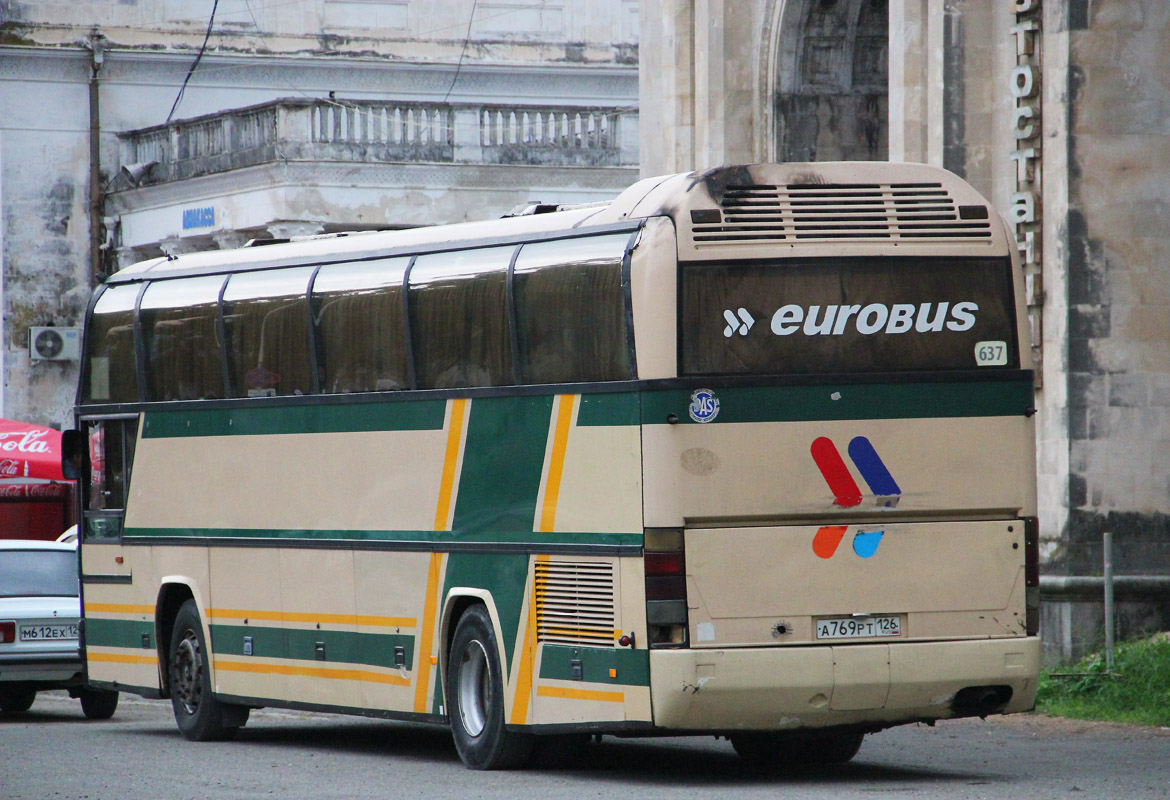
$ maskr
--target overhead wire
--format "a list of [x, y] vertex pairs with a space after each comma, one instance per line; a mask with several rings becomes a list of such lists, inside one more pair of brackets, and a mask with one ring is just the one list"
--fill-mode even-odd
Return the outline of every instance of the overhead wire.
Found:
[[[166, 122], [170, 123], [183, 97], [187, 86], [205, 53], [217, 14], [219, 0], [214, 0], [205, 35], [199, 51], [185, 78], [168, 116]], [[245, 0], [245, 10], [236, 14], [247, 13], [256, 29], [256, 37], [272, 51], [261, 31], [256, 12], [262, 12], [284, 6], [300, 4], [304, 0], [276, 0], [272, 2], [259, 2], [255, 0]], [[470, 41], [470, 36], [477, 10], [478, 0], [473, 0], [468, 22], [465, 29], [460, 55], [453, 78], [443, 99], [446, 103], [458, 80]], [[235, 64], [204, 68], [204, 74], [229, 72], [250, 68], [252, 64]], [[480, 16], [481, 23], [514, 14], [525, 9], [513, 8]], [[423, 38], [452, 29], [456, 25], [442, 25], [413, 34], [417, 38]], [[305, 97], [317, 97], [297, 86], [282, 75], [280, 80], [291, 90]], [[539, 4], [531, 8], [544, 8], [550, 0], [540, 0]], [[339, 106], [346, 104], [331, 99], [327, 101]], [[197, 18], [183, 18], [175, 21], [193, 21]]]
[[459, 58], [454, 75], [442, 102], [446, 103], [458, 79], [469, 42], [477, 4], [477, 0], [473, 0], [471, 11]]
[[188, 72], [178, 93], [166, 120], [166, 124], [170, 123], [179, 104], [185, 92], [185, 90], [195, 70], [198, 66], [205, 52], [212, 31], [219, 0], [214, 0], [204, 39], [197, 55]]

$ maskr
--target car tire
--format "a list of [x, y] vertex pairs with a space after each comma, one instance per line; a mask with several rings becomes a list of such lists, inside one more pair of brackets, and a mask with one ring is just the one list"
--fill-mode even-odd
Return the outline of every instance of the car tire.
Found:
[[116, 710], [119, 700], [119, 692], [111, 690], [81, 688], [78, 693], [83, 713], [87, 719], [102, 720], [111, 718]]
[[178, 726], [183, 736], [192, 741], [219, 741], [233, 738], [247, 720], [249, 708], [223, 703], [214, 697], [210, 678], [209, 657], [198, 608], [194, 600], [187, 600], [176, 614], [169, 650], [168, 673], [173, 712]]
[[10, 692], [0, 693], [0, 713], [11, 714], [22, 713], [28, 711], [34, 703], [37, 693], [34, 689], [33, 691], [28, 691]]
[[500, 665], [499, 650], [490, 616], [481, 604], [468, 609], [459, 620], [452, 642], [446, 673], [446, 702], [454, 741], [461, 760], [471, 769], [488, 770], [516, 768], [524, 765], [532, 754], [533, 736], [506, 730], [504, 715], [504, 693]]

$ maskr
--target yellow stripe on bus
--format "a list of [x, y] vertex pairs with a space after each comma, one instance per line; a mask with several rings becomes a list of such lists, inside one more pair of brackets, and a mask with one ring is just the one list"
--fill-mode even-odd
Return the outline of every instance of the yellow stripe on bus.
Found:
[[557, 505], [563, 472], [568, 437], [577, 395], [558, 395], [557, 400], [557, 414], [552, 452], [550, 458], [547, 479], [544, 493], [539, 532], [553, 532]]
[[450, 415], [443, 469], [434, 525], [434, 531], [448, 530], [451, 522], [450, 515], [456, 480], [456, 475], [466, 411], [467, 400], [461, 398], [450, 400]]
[[216, 658], [212, 660], [215, 669], [230, 672], [236, 672], [293, 676], [314, 677], [337, 680], [355, 680], [403, 686], [410, 686], [410, 679], [399, 675], [356, 669], [305, 667], [290, 665], [232, 661]]
[[153, 655], [132, 655], [119, 653], [95, 652], [87, 648], [86, 658], [88, 661], [99, 662], [129, 664], [158, 665], [158, 660], [157, 654]]
[[85, 611], [88, 613], [110, 613], [133, 614], [155, 614], [155, 607], [150, 605], [112, 603], [85, 603]]
[[624, 702], [624, 693], [593, 690], [563, 688], [543, 685], [537, 689], [537, 696], [563, 699], [586, 700], [606, 702]]
[[603, 641], [617, 641], [621, 636], [623, 631], [619, 630], [609, 631], [599, 631], [591, 629], [563, 627], [546, 627], [542, 629], [545, 636], [559, 636], [584, 638]]
[[412, 628], [417, 626], [417, 618], [376, 616], [345, 614], [328, 614], [267, 611], [243, 609], [216, 609], [208, 609], [208, 618], [222, 620], [232, 619], [289, 622], [318, 623], [375, 627], [399, 627]]
[[419, 637], [417, 680], [415, 691], [414, 709], [415, 713], [425, 713], [431, 670], [431, 656], [437, 607], [442, 560], [442, 553], [432, 553], [430, 557], [424, 607], [424, 615], [422, 628]]
[[[527, 622], [523, 642], [512, 711], [509, 724], [526, 724], [531, 694], [536, 642], [536, 609], [537, 603], [536, 586], [534, 577], [533, 592], [529, 599]], [[549, 557], [537, 555], [536, 563], [540, 564], [549, 562]]]

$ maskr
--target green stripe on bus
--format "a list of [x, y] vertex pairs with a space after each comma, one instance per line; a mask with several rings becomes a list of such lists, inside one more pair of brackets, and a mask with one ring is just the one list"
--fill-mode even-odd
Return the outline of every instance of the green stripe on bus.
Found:
[[[504, 554], [452, 553], [448, 558], [443, 589], [441, 597], [447, 597], [451, 589], [456, 587], [479, 589], [489, 592], [498, 617], [503, 642], [497, 643], [503, 648], [505, 657], [505, 674], [511, 674], [516, 639], [519, 632], [521, 613], [528, 576], [529, 558], [528, 554]], [[442, 701], [441, 692], [436, 692], [432, 711], [438, 714], [438, 708]], [[457, 621], [452, 620], [452, 636]]]
[[[572, 673], [573, 661], [580, 661], [582, 675], [578, 679], [584, 682], [636, 686], [649, 686], [649, 662], [647, 650], [600, 648], [544, 644], [539, 677], [543, 679], [568, 681], [575, 679]], [[616, 676], [611, 677], [610, 669], [616, 670]]]
[[535, 512], [550, 426], [553, 398], [549, 395], [517, 398], [477, 398], [471, 404], [453, 525], [460, 539], [487, 534], [497, 540], [501, 534], [523, 534], [523, 540], [533, 539]]
[[[730, 423], [1011, 416], [1023, 416], [1035, 405], [1031, 380], [940, 383], [857, 384], [774, 387], [733, 387], [713, 390], [719, 401], [719, 411], [712, 423]], [[691, 401], [690, 390], [665, 390], [643, 393], [642, 424], [667, 424], [667, 416], [673, 414], [679, 423], [693, 424], [688, 412]]]
[[260, 435], [391, 431], [442, 430], [446, 405], [445, 400], [420, 400], [405, 402], [295, 405], [257, 408], [227, 408], [147, 412], [144, 426], [144, 438], [163, 438], [244, 435]]
[[[233, 625], [211, 624], [212, 648], [217, 656], [245, 656], [244, 637], [252, 637], [251, 657], [354, 664], [395, 669], [394, 647], [402, 647], [405, 666], [409, 671], [414, 669], [415, 636], [408, 634], [391, 634], [330, 630], [312, 630], [249, 625]], [[323, 645], [323, 658], [319, 657], [317, 644]]]
[[150, 649], [155, 647], [154, 620], [124, 620], [97, 618], [87, 616], [85, 620], [85, 641], [87, 646]]
[[528, 532], [484, 530], [473, 532], [453, 531], [429, 531], [266, 529], [153, 527], [127, 527], [122, 534], [127, 537], [194, 539], [200, 538], [257, 540], [272, 541], [274, 547], [279, 547], [282, 542], [300, 541], [313, 542], [347, 542], [359, 547], [363, 542], [415, 544], [425, 548], [442, 550], [441, 544], [474, 544], [489, 547], [495, 544], [523, 544], [538, 548], [565, 545], [642, 546], [642, 533], [604, 533], [582, 532], [539, 534], [531, 532], [531, 524]]
[[577, 426], [627, 426], [638, 425], [640, 420], [640, 398], [638, 393], [585, 394], [581, 396], [577, 419]]

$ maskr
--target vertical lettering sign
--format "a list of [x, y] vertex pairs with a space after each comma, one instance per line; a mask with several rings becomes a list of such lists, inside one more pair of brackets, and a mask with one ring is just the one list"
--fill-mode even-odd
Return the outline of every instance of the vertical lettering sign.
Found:
[[1008, 215], [1015, 228], [1016, 244], [1020, 252], [1024, 275], [1033, 354], [1039, 377], [1042, 336], [1042, 318], [1043, 292], [1041, 265], [1041, 190], [1042, 180], [1041, 157], [1041, 91], [1042, 61], [1040, 0], [1012, 0], [1016, 23], [1010, 28], [1015, 44], [1015, 66], [1011, 74], [1010, 88], [1014, 105], [1012, 130], [1014, 142], [1011, 158], [1015, 165], [1016, 191], [1011, 195]]

